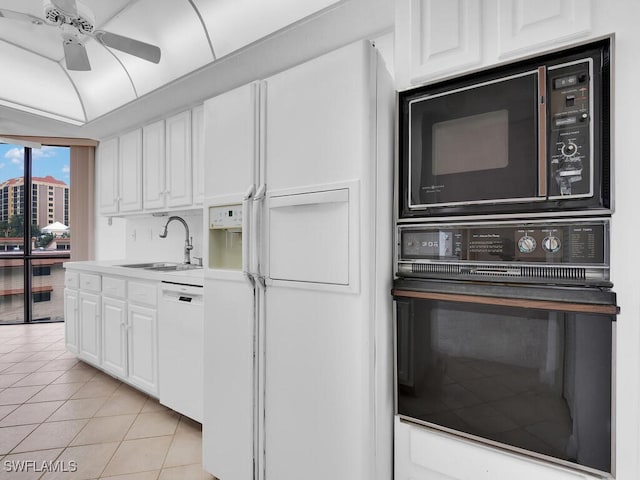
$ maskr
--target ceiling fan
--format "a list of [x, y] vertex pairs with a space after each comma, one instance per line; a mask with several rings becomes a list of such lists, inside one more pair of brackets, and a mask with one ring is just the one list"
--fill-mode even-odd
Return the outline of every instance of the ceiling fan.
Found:
[[75, 0], [43, 0], [43, 19], [29, 14], [0, 8], [0, 18], [22, 21], [38, 25], [50, 26], [59, 28], [61, 33], [66, 65], [68, 70], [81, 71], [90, 71], [91, 67], [85, 46], [85, 42], [91, 37], [106, 46], [135, 56], [154, 63], [159, 63], [161, 56], [161, 51], [159, 47], [134, 39], [102, 30], [95, 30], [94, 15], [88, 7]]

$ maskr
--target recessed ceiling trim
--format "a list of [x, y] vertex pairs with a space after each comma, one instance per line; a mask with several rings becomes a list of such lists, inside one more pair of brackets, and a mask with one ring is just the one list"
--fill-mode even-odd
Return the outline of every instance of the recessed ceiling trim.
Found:
[[74, 82], [67, 69], [63, 65], [61, 60], [58, 64], [68, 79], [77, 95], [84, 117], [85, 123], [88, 121], [87, 110], [86, 112], [85, 104], [75, 82]]
[[82, 126], [87, 122], [76, 119], [68, 117], [44, 110], [28, 106], [29, 105], [18, 104], [9, 100], [0, 97], [0, 105], [39, 116], [43, 116], [51, 119], [56, 120], [78, 126]]
[[211, 52], [213, 57], [213, 61], [217, 60], [217, 56], [208, 30], [205, 23], [200, 11], [195, 4], [193, 0], [188, 0], [198, 17], [201, 24], [211, 50]]
[[120, 66], [121, 66], [130, 82], [136, 99], [139, 98], [139, 95], [134, 82], [128, 70], [123, 63], [119, 57], [108, 47], [101, 42], [97, 42], [105, 49], [114, 57]]
[[61, 67], [76, 93], [82, 109], [84, 118], [84, 121], [79, 121], [56, 113], [30, 106], [16, 103], [0, 97], [0, 104], [16, 109], [25, 111], [29, 113], [41, 114], [47, 117], [76, 125], [84, 125], [88, 120], [84, 104], [75, 83], [73, 81], [66, 70], [61, 63], [63, 60], [57, 61], [40, 53], [5, 39], [0, 39], [3, 43], [8, 44], [30, 53], [38, 56], [44, 59], [57, 64]]
[[107, 24], [112, 20], [117, 17], [121, 14], [126, 10], [139, 1], [140, 0], [131, 0], [127, 3], [123, 7], [108, 18], [104, 19], [106, 20], [100, 24], [100, 28]]
[[11, 45], [20, 49], [38, 56], [47, 60], [55, 63], [59, 63], [62, 59], [57, 60], [48, 56], [44, 55], [39, 52], [33, 50], [16, 43], [10, 41], [6, 39], [2, 38], [0, 41], [6, 44]]

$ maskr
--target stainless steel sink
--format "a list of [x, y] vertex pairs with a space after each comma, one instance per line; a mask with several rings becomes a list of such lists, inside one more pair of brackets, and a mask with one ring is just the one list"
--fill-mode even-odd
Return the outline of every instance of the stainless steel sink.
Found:
[[124, 264], [118, 266], [129, 268], [143, 269], [147, 270], [158, 271], [179, 271], [196, 269], [203, 268], [199, 265], [187, 264], [182, 264], [170, 262], [152, 262], [150, 263], [146, 263]]
[[149, 270], [160, 271], [177, 271], [190, 270], [202, 268], [203, 267], [195, 265], [189, 264], [175, 264], [171, 265], [160, 265], [147, 267], [145, 268]]

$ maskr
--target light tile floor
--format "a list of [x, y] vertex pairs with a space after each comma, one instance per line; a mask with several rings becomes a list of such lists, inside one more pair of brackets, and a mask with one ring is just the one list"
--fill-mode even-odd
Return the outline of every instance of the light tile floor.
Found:
[[33, 480], [73, 479], [78, 480], [203, 480], [215, 478], [203, 471], [201, 464], [201, 425], [161, 405], [154, 399], [78, 360], [64, 349], [64, 323], [26, 325], [0, 325], [0, 479]]

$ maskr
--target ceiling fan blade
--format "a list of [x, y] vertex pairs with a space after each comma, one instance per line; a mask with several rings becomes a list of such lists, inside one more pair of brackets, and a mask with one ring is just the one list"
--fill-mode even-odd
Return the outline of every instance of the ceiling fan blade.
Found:
[[67, 14], [71, 16], [76, 16], [78, 12], [77, 11], [77, 7], [76, 0], [51, 0], [54, 6], [63, 13]]
[[30, 23], [37, 25], [44, 25], [44, 20], [34, 16], [26, 13], [18, 12], [6, 9], [0, 9], [0, 18], [4, 18]]
[[77, 41], [71, 41], [66, 38], [63, 42], [63, 46], [65, 57], [66, 66], [68, 70], [77, 71], [87, 71], [91, 70], [91, 66], [89, 60], [85, 46]]
[[94, 37], [104, 45], [135, 56], [156, 64], [160, 62], [161, 56], [161, 51], [159, 47], [138, 40], [112, 33], [100, 30], [94, 32]]

